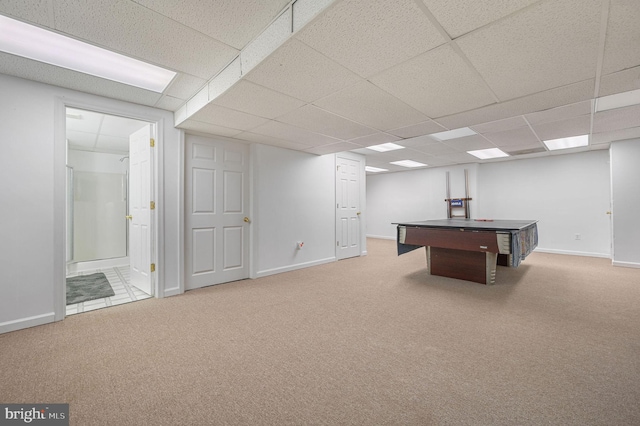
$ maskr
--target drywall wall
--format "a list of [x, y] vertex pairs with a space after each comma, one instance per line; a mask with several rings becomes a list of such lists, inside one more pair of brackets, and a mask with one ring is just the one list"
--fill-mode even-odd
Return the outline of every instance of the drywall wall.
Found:
[[[251, 152], [253, 164], [253, 226], [252, 277], [259, 277], [329, 262], [335, 260], [335, 155], [318, 156], [276, 147], [254, 144]], [[298, 241], [304, 241], [304, 246], [300, 251], [295, 247]]]
[[402, 172], [376, 175], [371, 173], [367, 177], [367, 236], [371, 237], [392, 239], [396, 239], [396, 226], [392, 223], [440, 219], [447, 218], [446, 189], [446, 176], [449, 171], [450, 197], [455, 198], [465, 198], [465, 187], [464, 170], [468, 170], [469, 182], [469, 196], [473, 199], [470, 203], [471, 217], [477, 217], [475, 200], [477, 196], [477, 163], [467, 165], [424, 169]]
[[610, 171], [608, 150], [595, 151], [551, 156], [547, 157], [481, 164], [479, 170], [478, 217], [502, 219], [529, 219], [538, 220], [539, 243], [537, 250], [556, 253], [604, 257], [610, 257], [610, 217], [607, 213], [610, 209]]
[[173, 127], [173, 117], [170, 112], [86, 94], [0, 74], [0, 115], [2, 122], [0, 126], [0, 197], [0, 294], [0, 333], [53, 321], [63, 314], [65, 215], [65, 174], [64, 105], [160, 122], [157, 153], [163, 173], [158, 182], [158, 221], [161, 228], [158, 252], [158, 277], [164, 286], [159, 292], [164, 295], [180, 293], [181, 265], [180, 251], [181, 237], [182, 133]]
[[[529, 159], [468, 165], [471, 187], [471, 217], [494, 219], [527, 219], [538, 220], [539, 238], [538, 250], [556, 253], [609, 257], [610, 249], [609, 200], [609, 156], [607, 151], [593, 151], [588, 152]], [[387, 238], [395, 238], [395, 228], [390, 222], [446, 218], [446, 206], [444, 202], [445, 172], [450, 171], [451, 178], [460, 176], [465, 166], [458, 168], [436, 168], [417, 171], [368, 176], [367, 200], [368, 204], [368, 235]], [[452, 197], [459, 197], [461, 182], [452, 180]]]
[[640, 267], [640, 229], [638, 225], [640, 218], [640, 168], [638, 164], [640, 157], [640, 139], [615, 142], [611, 143], [611, 172], [613, 236], [613, 264], [619, 266]]

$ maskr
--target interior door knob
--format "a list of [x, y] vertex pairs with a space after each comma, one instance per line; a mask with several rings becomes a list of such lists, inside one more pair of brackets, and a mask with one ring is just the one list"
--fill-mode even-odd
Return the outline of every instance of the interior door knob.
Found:
[[243, 221], [247, 223], [250, 223], [250, 219], [248, 217], [244, 217]]

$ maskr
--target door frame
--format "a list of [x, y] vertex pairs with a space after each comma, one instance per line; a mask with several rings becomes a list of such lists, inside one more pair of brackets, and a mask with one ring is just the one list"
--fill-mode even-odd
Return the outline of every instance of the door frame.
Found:
[[164, 259], [163, 246], [163, 235], [158, 231], [164, 227], [164, 218], [162, 213], [163, 199], [162, 195], [164, 191], [162, 178], [164, 174], [163, 163], [164, 118], [136, 110], [136, 106], [128, 107], [118, 101], [98, 98], [88, 101], [66, 96], [57, 96], [54, 100], [54, 143], [53, 152], [54, 162], [53, 203], [54, 207], [53, 222], [54, 227], [53, 242], [54, 246], [53, 277], [54, 321], [63, 320], [66, 316], [66, 230], [66, 215], [67, 211], [66, 194], [66, 160], [67, 152], [66, 129], [66, 107], [74, 108], [149, 122], [155, 127], [156, 138], [153, 159], [153, 172], [151, 178], [153, 182], [153, 198], [160, 207], [155, 210], [155, 220], [153, 226], [153, 244], [151, 248], [150, 261], [157, 264], [153, 286], [155, 298], [164, 297], [164, 272], [163, 265], [158, 264], [158, 259]]

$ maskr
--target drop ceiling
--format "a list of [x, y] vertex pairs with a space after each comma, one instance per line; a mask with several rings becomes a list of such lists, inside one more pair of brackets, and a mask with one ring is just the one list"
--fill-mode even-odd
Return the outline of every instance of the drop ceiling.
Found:
[[[147, 0], [108, 2], [97, 0], [28, 0], [0, 3], [1, 14], [178, 72], [175, 80], [161, 93], [146, 91], [0, 52], [0, 73], [173, 111], [177, 126], [193, 133], [222, 136], [247, 142], [267, 144], [319, 155], [350, 150], [366, 155], [368, 165], [395, 171], [408, 170], [388, 162], [410, 159], [434, 166], [481, 162], [465, 151], [497, 147], [511, 155], [505, 160], [557, 154], [548, 152], [541, 140], [590, 134], [590, 146], [575, 151], [607, 149], [611, 141], [640, 137], [640, 111], [637, 105], [595, 112], [595, 98], [640, 89], [640, 2], [634, 0], [393, 0], [221, 0], [216, 2]], [[435, 140], [429, 134], [468, 126], [479, 134], [445, 141]], [[407, 148], [381, 154], [365, 147], [390, 141]]]

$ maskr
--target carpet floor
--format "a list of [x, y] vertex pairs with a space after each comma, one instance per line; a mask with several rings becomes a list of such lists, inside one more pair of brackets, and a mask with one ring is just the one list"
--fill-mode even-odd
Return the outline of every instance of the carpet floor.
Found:
[[148, 300], [73, 316], [60, 322], [0, 335], [0, 402], [69, 402], [71, 425], [623, 425], [640, 425], [640, 270], [610, 266], [611, 260], [533, 252], [517, 269], [499, 267], [495, 286], [488, 286], [426, 274], [424, 249], [396, 257], [394, 241], [369, 239], [368, 255], [253, 280], [247, 280], [190, 291], [175, 297]]

